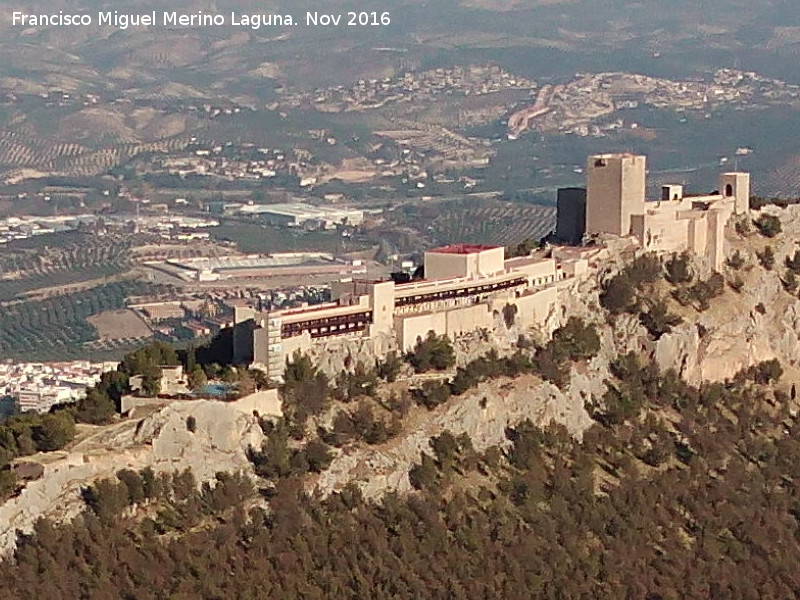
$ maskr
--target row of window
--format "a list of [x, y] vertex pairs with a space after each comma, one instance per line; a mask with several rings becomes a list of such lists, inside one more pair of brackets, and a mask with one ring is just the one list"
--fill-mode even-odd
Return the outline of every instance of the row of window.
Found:
[[465, 297], [498, 291], [527, 284], [527, 280], [523, 278], [519, 278], [507, 281], [452, 290], [448, 290], [398, 298], [397, 297], [395, 304], [399, 307], [418, 304], [440, 300]]
[[307, 330], [313, 338], [362, 331], [372, 322], [372, 313], [368, 311], [358, 313], [318, 319], [311, 319], [307, 321], [282, 325], [281, 332], [283, 338], [288, 338], [300, 335]]

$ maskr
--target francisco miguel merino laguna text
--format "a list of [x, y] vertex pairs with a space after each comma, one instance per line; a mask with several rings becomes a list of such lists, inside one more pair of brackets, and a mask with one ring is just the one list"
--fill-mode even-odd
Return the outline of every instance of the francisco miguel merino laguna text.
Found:
[[[207, 14], [202, 11], [189, 14], [163, 11], [159, 16], [155, 10], [149, 13], [129, 14], [114, 11], [98, 12], [94, 18], [92, 14], [69, 14], [62, 11], [51, 14], [30, 14], [15, 10], [12, 14], [12, 25], [30, 27], [53, 26], [111, 26], [123, 30], [136, 26], [208, 27], [213, 26], [232, 26], [247, 27], [255, 30], [269, 26], [288, 26], [300, 24], [292, 15], [264, 14], [239, 14], [231, 11], [229, 19], [220, 14]], [[306, 12], [305, 24], [311, 26], [385, 26], [390, 24], [390, 14], [386, 12], [350, 12], [343, 14]]]

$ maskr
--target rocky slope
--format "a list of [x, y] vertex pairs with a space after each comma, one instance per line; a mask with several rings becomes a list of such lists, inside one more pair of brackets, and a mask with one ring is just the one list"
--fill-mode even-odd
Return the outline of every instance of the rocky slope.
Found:
[[[563, 390], [535, 376], [487, 381], [462, 396], [453, 398], [433, 411], [418, 407], [415, 420], [419, 426], [381, 446], [349, 448], [336, 457], [330, 467], [314, 481], [309, 483], [309, 489], [325, 495], [342, 488], [349, 482], [357, 483], [366, 497], [376, 498], [388, 492], [409, 490], [408, 469], [420, 460], [420, 451], [430, 452], [429, 439], [447, 430], [456, 435], [468, 433], [477, 451], [506, 442], [506, 429], [527, 418], [539, 426], [554, 422], [562, 424], [577, 438], [593, 423], [584, 407], [585, 401], [604, 395], [609, 361], [623, 353], [640, 349], [646, 333], [636, 318], [626, 315], [619, 319], [614, 330], [604, 325], [604, 316], [599, 309], [599, 281], [602, 276], [564, 282], [559, 295], [560, 303], [538, 330], [519, 331], [517, 327], [507, 328], [500, 318], [491, 332], [471, 334], [455, 341], [458, 365], [463, 365], [493, 350], [502, 356], [514, 353], [519, 335], [545, 340], [572, 315], [597, 324], [601, 339], [601, 349], [598, 355], [587, 363], [573, 367], [569, 386]], [[623, 257], [631, 251], [626, 243], [613, 245], [604, 260], [611, 273], [623, 264]]]
[[[738, 250], [745, 259], [745, 265], [737, 270], [726, 268], [727, 276], [740, 276], [745, 284], [739, 294], [730, 289], [721, 297], [713, 301], [709, 310], [695, 315], [659, 340], [654, 349], [655, 358], [662, 368], [676, 368], [687, 382], [696, 384], [702, 381], [720, 381], [731, 377], [741, 370], [762, 361], [777, 358], [786, 369], [794, 367], [800, 352], [800, 301], [795, 293], [788, 292], [781, 281], [786, 275], [785, 259], [794, 255], [800, 235], [800, 206], [791, 206], [785, 209], [766, 207], [763, 212], [779, 216], [784, 232], [771, 240], [754, 232], [744, 238], [730, 231], [728, 237], [732, 252]], [[772, 247], [775, 255], [775, 268], [767, 271], [759, 263], [755, 252], [761, 252], [767, 246]]]
[[[15, 546], [17, 530], [30, 531], [37, 518], [45, 516], [64, 521], [74, 516], [82, 509], [81, 489], [95, 479], [114, 476], [121, 469], [139, 470], [149, 466], [157, 472], [170, 472], [191, 468], [198, 481], [212, 480], [218, 471], [253, 471], [245, 453], [249, 445], [260, 446], [263, 434], [256, 417], [236, 408], [235, 403], [199, 400], [178, 403], [162, 408], [141, 419], [130, 419], [109, 427], [95, 428], [67, 452], [57, 452], [30, 457], [44, 465], [46, 473], [39, 479], [29, 482], [19, 495], [0, 506], [0, 554]], [[187, 420], [191, 415], [195, 421], [194, 431], [188, 430]]]

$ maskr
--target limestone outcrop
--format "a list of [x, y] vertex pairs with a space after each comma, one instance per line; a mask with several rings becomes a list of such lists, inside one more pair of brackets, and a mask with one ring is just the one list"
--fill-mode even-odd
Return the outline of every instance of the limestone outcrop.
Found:
[[308, 354], [321, 371], [333, 379], [344, 370], [351, 369], [360, 363], [369, 369], [375, 365], [375, 356], [384, 356], [389, 352], [398, 350], [396, 342], [391, 336], [380, 334], [365, 338], [328, 338], [322, 343], [312, 346]]
[[[786, 291], [781, 280], [785, 270], [784, 261], [798, 250], [795, 240], [800, 239], [800, 206], [791, 206], [782, 210], [771, 206], [763, 211], [780, 217], [784, 234], [774, 239], [764, 238], [754, 233], [744, 241], [731, 234], [729, 243], [746, 258], [746, 265], [737, 274], [745, 283], [740, 293], [729, 290], [721, 297], [714, 300], [708, 310], [695, 316], [661, 338], [655, 346], [655, 359], [662, 369], [675, 368], [688, 383], [698, 384], [702, 381], [720, 381], [733, 376], [741, 370], [766, 360], [777, 358], [785, 368], [795, 366], [800, 352], [800, 301], [795, 294]], [[767, 246], [772, 247], [775, 255], [775, 270], [766, 270], [759, 265], [755, 254]]]
[[345, 449], [313, 484], [313, 490], [324, 495], [340, 489], [351, 481], [359, 485], [366, 497], [375, 498], [392, 491], [404, 492], [411, 489], [407, 472], [413, 464], [419, 462], [422, 450], [430, 453], [429, 439], [447, 430], [456, 435], [467, 433], [478, 451], [505, 441], [507, 428], [529, 417], [534, 423], [545, 424], [553, 421], [565, 424], [572, 432], [582, 432], [592, 423], [588, 415], [569, 393], [563, 393], [551, 384], [542, 382], [536, 377], [527, 376], [514, 380], [501, 380], [484, 383], [469, 393], [454, 399], [430, 414], [410, 433], [378, 447], [356, 448]]
[[257, 417], [237, 408], [235, 404], [206, 400], [175, 402], [140, 419], [130, 419], [111, 427], [90, 428], [79, 442], [67, 452], [56, 452], [27, 458], [41, 463], [46, 467], [42, 478], [29, 482], [19, 495], [0, 506], [0, 554], [14, 547], [17, 530], [30, 531], [36, 519], [43, 516], [64, 520], [74, 517], [82, 508], [81, 491], [84, 486], [97, 479], [114, 476], [121, 469], [139, 470], [149, 466], [157, 472], [170, 472], [190, 468], [199, 481], [211, 480], [220, 471], [253, 471], [246, 454], [249, 445], [260, 446], [263, 436]]
[[[344, 451], [312, 486], [323, 495], [342, 488], [347, 482], [355, 481], [367, 497], [375, 498], [388, 491], [409, 490], [408, 469], [420, 461], [420, 451], [431, 451], [427, 440], [445, 430], [469, 434], [477, 451], [505, 441], [505, 428], [527, 417], [541, 426], [551, 421], [562, 423], [577, 437], [592, 423], [584, 408], [585, 401], [604, 395], [609, 361], [632, 350], [653, 358], [662, 369], [675, 369], [688, 383], [723, 380], [762, 361], [778, 357], [785, 369], [794, 367], [800, 352], [800, 299], [784, 290], [781, 280], [784, 259], [797, 249], [794, 239], [800, 239], [800, 205], [783, 210], [765, 209], [781, 218], [785, 235], [775, 240], [767, 240], [754, 233], [744, 241], [731, 232], [729, 243], [748, 258], [741, 275], [746, 284], [739, 294], [729, 289], [703, 313], [689, 312], [684, 323], [654, 342], [634, 314], [617, 316], [613, 328], [607, 325], [599, 306], [600, 283], [615, 273], [633, 256], [632, 247], [623, 240], [611, 240], [593, 277], [567, 282], [559, 295], [560, 304], [541, 332], [521, 332], [498, 323], [492, 332], [474, 333], [455, 342], [460, 366], [494, 348], [501, 355], [514, 352], [519, 334], [545, 338], [571, 315], [598, 324], [602, 342], [600, 354], [586, 364], [573, 367], [570, 385], [563, 391], [532, 376], [483, 383], [475, 390], [449, 401], [429, 414], [414, 431], [379, 448], [353, 448]], [[776, 255], [776, 269], [769, 272], [759, 265], [754, 254], [769, 243]], [[703, 278], [709, 277], [708, 264], [697, 263], [694, 270]]]

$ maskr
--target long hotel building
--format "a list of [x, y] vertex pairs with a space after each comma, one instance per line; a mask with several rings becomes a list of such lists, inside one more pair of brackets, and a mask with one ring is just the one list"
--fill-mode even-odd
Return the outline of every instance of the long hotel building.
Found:
[[424, 258], [425, 279], [399, 284], [392, 281], [370, 281], [348, 280], [332, 284], [332, 302], [309, 307], [263, 312], [250, 307], [236, 307], [234, 337], [234, 362], [261, 367], [274, 379], [280, 381], [287, 361], [297, 351], [306, 352], [322, 340], [336, 336], [368, 338], [389, 337], [400, 351], [410, 350], [431, 331], [439, 335], [455, 336], [482, 328], [492, 329], [507, 304], [516, 306], [515, 321], [524, 327], [543, 322], [556, 306], [558, 281], [587, 272], [588, 263], [581, 253], [566, 253], [560, 260], [556, 249], [551, 257], [531, 256], [506, 259], [504, 247], [499, 246], [457, 244], [426, 251]]

